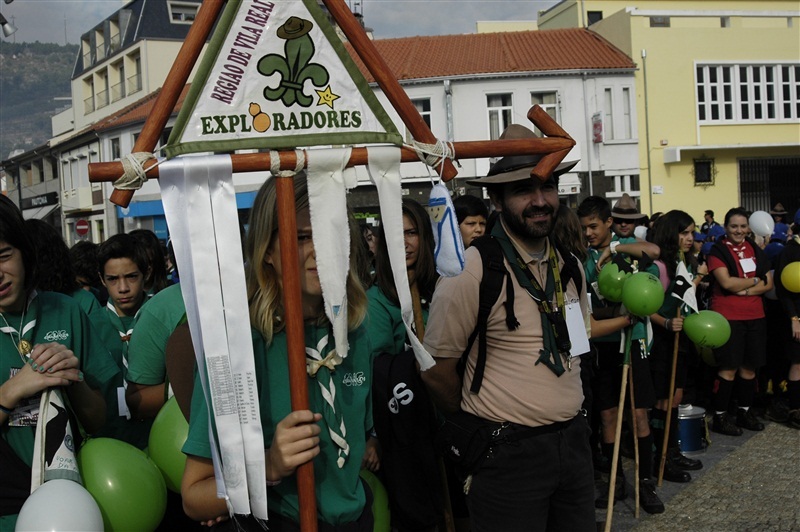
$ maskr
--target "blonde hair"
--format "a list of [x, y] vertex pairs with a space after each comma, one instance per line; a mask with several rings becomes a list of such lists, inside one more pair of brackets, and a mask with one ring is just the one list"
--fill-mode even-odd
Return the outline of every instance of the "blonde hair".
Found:
[[[280, 282], [276, 271], [267, 261], [268, 254], [278, 236], [278, 222], [276, 179], [272, 178], [266, 181], [259, 190], [251, 210], [245, 248], [247, 292], [251, 324], [264, 335], [269, 343], [274, 335], [283, 330], [285, 323], [285, 315]], [[357, 275], [356, 258], [357, 254], [355, 248], [360, 243], [351, 237], [350, 248], [350, 265], [347, 281], [348, 311], [348, 326], [350, 330], [357, 328], [364, 320], [367, 310], [367, 299], [365, 290]], [[305, 173], [300, 173], [293, 177], [296, 213], [309, 206], [307, 180]], [[324, 325], [328, 320], [322, 308], [315, 320], [318, 325]], [[351, 215], [348, 222], [352, 225], [354, 219]]]

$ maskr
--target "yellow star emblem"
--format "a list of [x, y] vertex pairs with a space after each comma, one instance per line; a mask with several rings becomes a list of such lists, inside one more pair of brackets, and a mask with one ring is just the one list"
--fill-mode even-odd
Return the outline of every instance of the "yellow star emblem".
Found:
[[340, 96], [332, 93], [330, 85], [323, 90], [324, 91], [316, 90], [319, 97], [318, 105], [328, 105], [332, 109], [334, 108], [333, 103], [335, 100], [340, 98]]

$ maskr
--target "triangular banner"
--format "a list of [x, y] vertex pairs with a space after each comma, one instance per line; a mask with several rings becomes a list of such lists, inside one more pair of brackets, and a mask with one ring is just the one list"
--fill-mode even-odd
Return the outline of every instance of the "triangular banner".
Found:
[[402, 138], [315, 0], [230, 0], [220, 20], [179, 115], [165, 150], [168, 157], [195, 152], [325, 145], [341, 145], [385, 143], [400, 145]]

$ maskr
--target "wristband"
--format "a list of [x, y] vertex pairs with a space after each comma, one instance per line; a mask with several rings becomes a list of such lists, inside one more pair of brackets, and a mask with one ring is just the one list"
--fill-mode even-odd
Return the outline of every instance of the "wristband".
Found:
[[5, 405], [0, 404], [0, 412], [2, 412], [10, 416], [12, 414], [13, 410], [13, 408], [10, 409], [10, 408], [3, 406]]
[[673, 321], [669, 318], [668, 317], [665, 321], [664, 326], [666, 330], [670, 331], [671, 329], [671, 321]]
[[282, 481], [282, 479], [281, 479], [274, 481], [266, 480], [266, 486], [271, 487], [273, 487], [279, 485]]
[[759, 277], [755, 277], [754, 279], [753, 277], [754, 284], [753, 282], [753, 286], [756, 286], [759, 282], [760, 281]]
[[611, 243], [610, 241], [609, 248], [610, 252], [612, 255], [617, 253], [616, 249], [620, 243], [619, 241], [612, 241]]

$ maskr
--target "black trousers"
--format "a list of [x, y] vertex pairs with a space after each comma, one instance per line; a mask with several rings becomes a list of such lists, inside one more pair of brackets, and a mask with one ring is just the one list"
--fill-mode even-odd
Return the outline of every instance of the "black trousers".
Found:
[[592, 531], [596, 530], [594, 502], [595, 495], [592, 459], [589, 441], [590, 430], [584, 416], [578, 415], [573, 422], [561, 429], [493, 447], [492, 452], [474, 475], [467, 500], [473, 532], [496, 531], [512, 532], [556, 530], [574, 532]]

